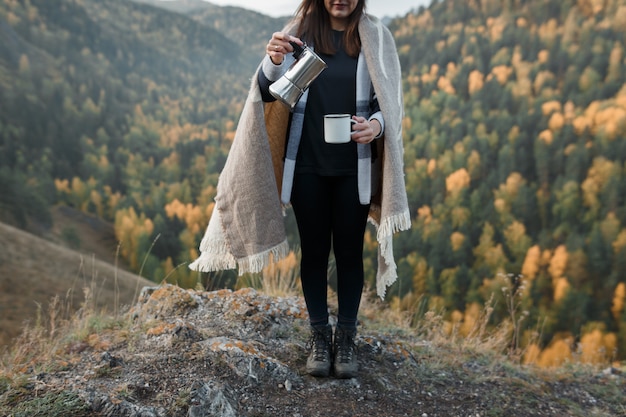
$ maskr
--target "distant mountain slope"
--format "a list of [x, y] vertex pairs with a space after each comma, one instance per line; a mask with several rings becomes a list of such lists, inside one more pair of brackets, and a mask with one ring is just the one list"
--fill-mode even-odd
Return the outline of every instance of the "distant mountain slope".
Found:
[[191, 14], [205, 10], [218, 8], [219, 6], [204, 0], [128, 0], [146, 4], [147, 4], [170, 11], [183, 14]]
[[[91, 289], [94, 305], [112, 312], [116, 308], [122, 309], [135, 301], [141, 288], [156, 284], [152, 282], [102, 261], [89, 252], [82, 253], [68, 249], [0, 222], [0, 292], [0, 347], [11, 344], [13, 338], [20, 333], [24, 322], [29, 321], [33, 325], [37, 318], [37, 309], [41, 307], [43, 320], [47, 318], [49, 304], [55, 296], [59, 297], [60, 307], [72, 312], [79, 308], [84, 300], [83, 289]], [[95, 233], [92, 238], [98, 239]]]
[[214, 28], [246, 48], [260, 60], [265, 54], [265, 46], [273, 33], [282, 29], [290, 18], [288, 17], [275, 18], [252, 11], [235, 7], [217, 7], [213, 9], [205, 9], [200, 11], [192, 16], [195, 20]]
[[264, 53], [265, 45], [275, 31], [282, 29], [289, 19], [288, 16], [277, 18], [272, 17], [250, 10], [238, 7], [226, 6], [218, 6], [212, 3], [201, 0], [130, 0], [155, 6], [186, 15], [199, 22], [215, 29], [240, 45], [242, 49], [260, 59]]
[[[158, 101], [159, 97], [175, 100], [184, 97], [195, 97], [214, 108], [231, 94], [239, 96], [242, 77], [255, 67], [257, 61], [240, 52], [237, 44], [219, 32], [182, 15], [123, 0], [82, 1], [64, 0], [57, 2], [34, 0], [23, 7], [0, 4], [0, 13], [6, 14], [12, 24], [1, 23], [0, 32], [3, 41], [0, 50], [0, 104], [3, 108], [0, 123], [7, 130], [0, 139], [0, 146], [7, 150], [0, 158], [3, 166], [15, 167], [18, 150], [28, 160], [37, 160], [47, 151], [51, 152], [52, 174], [57, 177], [69, 177], [80, 174], [81, 150], [81, 136], [95, 137], [98, 130], [125, 132], [128, 127], [128, 117], [136, 105], [148, 100]], [[114, 137], [107, 151], [114, 152], [118, 139]], [[84, 106], [90, 107], [92, 116], [83, 117]], [[214, 84], [227, 85], [230, 89], [214, 88]], [[22, 148], [12, 141], [26, 142]]]
[[[129, 155], [158, 163], [171, 152], [172, 139], [168, 139], [167, 149], [157, 151], [160, 132], [154, 130], [163, 125], [194, 131], [190, 136], [194, 144], [180, 144], [176, 150], [185, 156], [201, 155], [207, 145], [217, 147], [238, 114], [230, 109], [243, 101], [251, 73], [258, 62], [258, 57], [243, 52], [241, 46], [219, 32], [186, 16], [126, 0], [62, 0], [55, 2], [36, 0], [29, 2], [0, 2], [0, 174], [0, 218], [25, 227], [28, 217], [49, 225], [48, 207], [56, 200], [54, 179], [93, 178], [99, 180], [105, 171], [107, 190], [126, 195], [129, 185], [119, 164], [129, 160]], [[210, 154], [221, 164], [223, 150], [210, 150]], [[150, 126], [137, 127], [136, 118], [150, 121]], [[114, 213], [109, 213], [108, 221], [113, 221]]]

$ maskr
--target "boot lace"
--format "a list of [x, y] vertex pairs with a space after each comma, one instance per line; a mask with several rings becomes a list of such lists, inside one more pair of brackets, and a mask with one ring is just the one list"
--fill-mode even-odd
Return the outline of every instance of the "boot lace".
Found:
[[336, 342], [336, 359], [341, 363], [349, 363], [352, 361], [355, 351], [356, 347], [354, 343], [354, 336], [347, 332], [339, 332], [338, 339]]
[[325, 362], [329, 357], [329, 341], [324, 333], [316, 329], [315, 328], [312, 332], [309, 342], [309, 345], [313, 354], [315, 361], [320, 361]]

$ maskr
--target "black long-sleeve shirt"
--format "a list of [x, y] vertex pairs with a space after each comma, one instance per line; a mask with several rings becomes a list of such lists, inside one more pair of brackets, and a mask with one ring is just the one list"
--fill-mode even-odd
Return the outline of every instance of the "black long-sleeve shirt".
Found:
[[[356, 114], [356, 74], [358, 59], [350, 57], [345, 51], [342, 45], [343, 31], [333, 31], [333, 38], [338, 51], [333, 55], [317, 53], [328, 66], [309, 86], [302, 133], [296, 163], [296, 173], [312, 173], [325, 176], [352, 175], [357, 175], [357, 144], [353, 141], [343, 144], [327, 144], [324, 139], [324, 114]], [[268, 92], [270, 83], [261, 71], [259, 78], [263, 101], [275, 101], [274, 97]], [[370, 114], [380, 111], [378, 104], [375, 100], [370, 110]]]
[[316, 78], [309, 88], [302, 135], [296, 165], [296, 173], [312, 173], [320, 175], [357, 175], [357, 156], [356, 143], [352, 141], [344, 144], [327, 144], [324, 139], [324, 114], [356, 114], [356, 79], [357, 59], [348, 56], [342, 46], [342, 38], [343, 32], [333, 31], [334, 42], [338, 50], [334, 55], [318, 54], [326, 63], [328, 67]]

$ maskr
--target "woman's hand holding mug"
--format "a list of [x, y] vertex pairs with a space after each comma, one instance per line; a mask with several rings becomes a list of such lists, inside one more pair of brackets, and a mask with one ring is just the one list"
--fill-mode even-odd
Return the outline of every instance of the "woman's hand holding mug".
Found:
[[357, 122], [353, 125], [353, 131], [351, 135], [353, 141], [361, 144], [365, 144], [369, 143], [375, 139], [380, 133], [382, 128], [380, 124], [377, 119], [373, 119], [370, 121], [363, 117], [357, 116], [353, 116], [352, 119]]
[[266, 51], [272, 61], [276, 65], [280, 65], [283, 61], [284, 55], [294, 51], [293, 47], [289, 42], [294, 42], [301, 46], [304, 46], [303, 41], [298, 38], [283, 32], [275, 32], [272, 36], [266, 47]]
[[350, 114], [329, 114], [324, 116], [324, 138], [327, 143], [347, 143], [351, 140], [358, 143], [363, 144], [369, 143], [380, 134], [381, 126], [377, 119], [369, 120], [363, 117], [355, 116], [350, 117]]

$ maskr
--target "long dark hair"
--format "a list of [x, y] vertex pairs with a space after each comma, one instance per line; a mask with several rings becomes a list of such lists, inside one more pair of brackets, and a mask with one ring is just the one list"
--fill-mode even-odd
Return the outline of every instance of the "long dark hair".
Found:
[[[330, 16], [324, 5], [324, 0], [303, 0], [295, 13], [295, 20], [299, 22], [296, 35], [307, 42], [313, 44], [316, 52], [333, 55], [336, 51], [332, 38], [332, 32]], [[358, 28], [358, 24], [365, 10], [365, 0], [358, 0], [357, 6], [349, 18], [343, 37], [344, 46], [348, 55], [352, 57], [357, 57], [361, 49], [361, 43]]]

